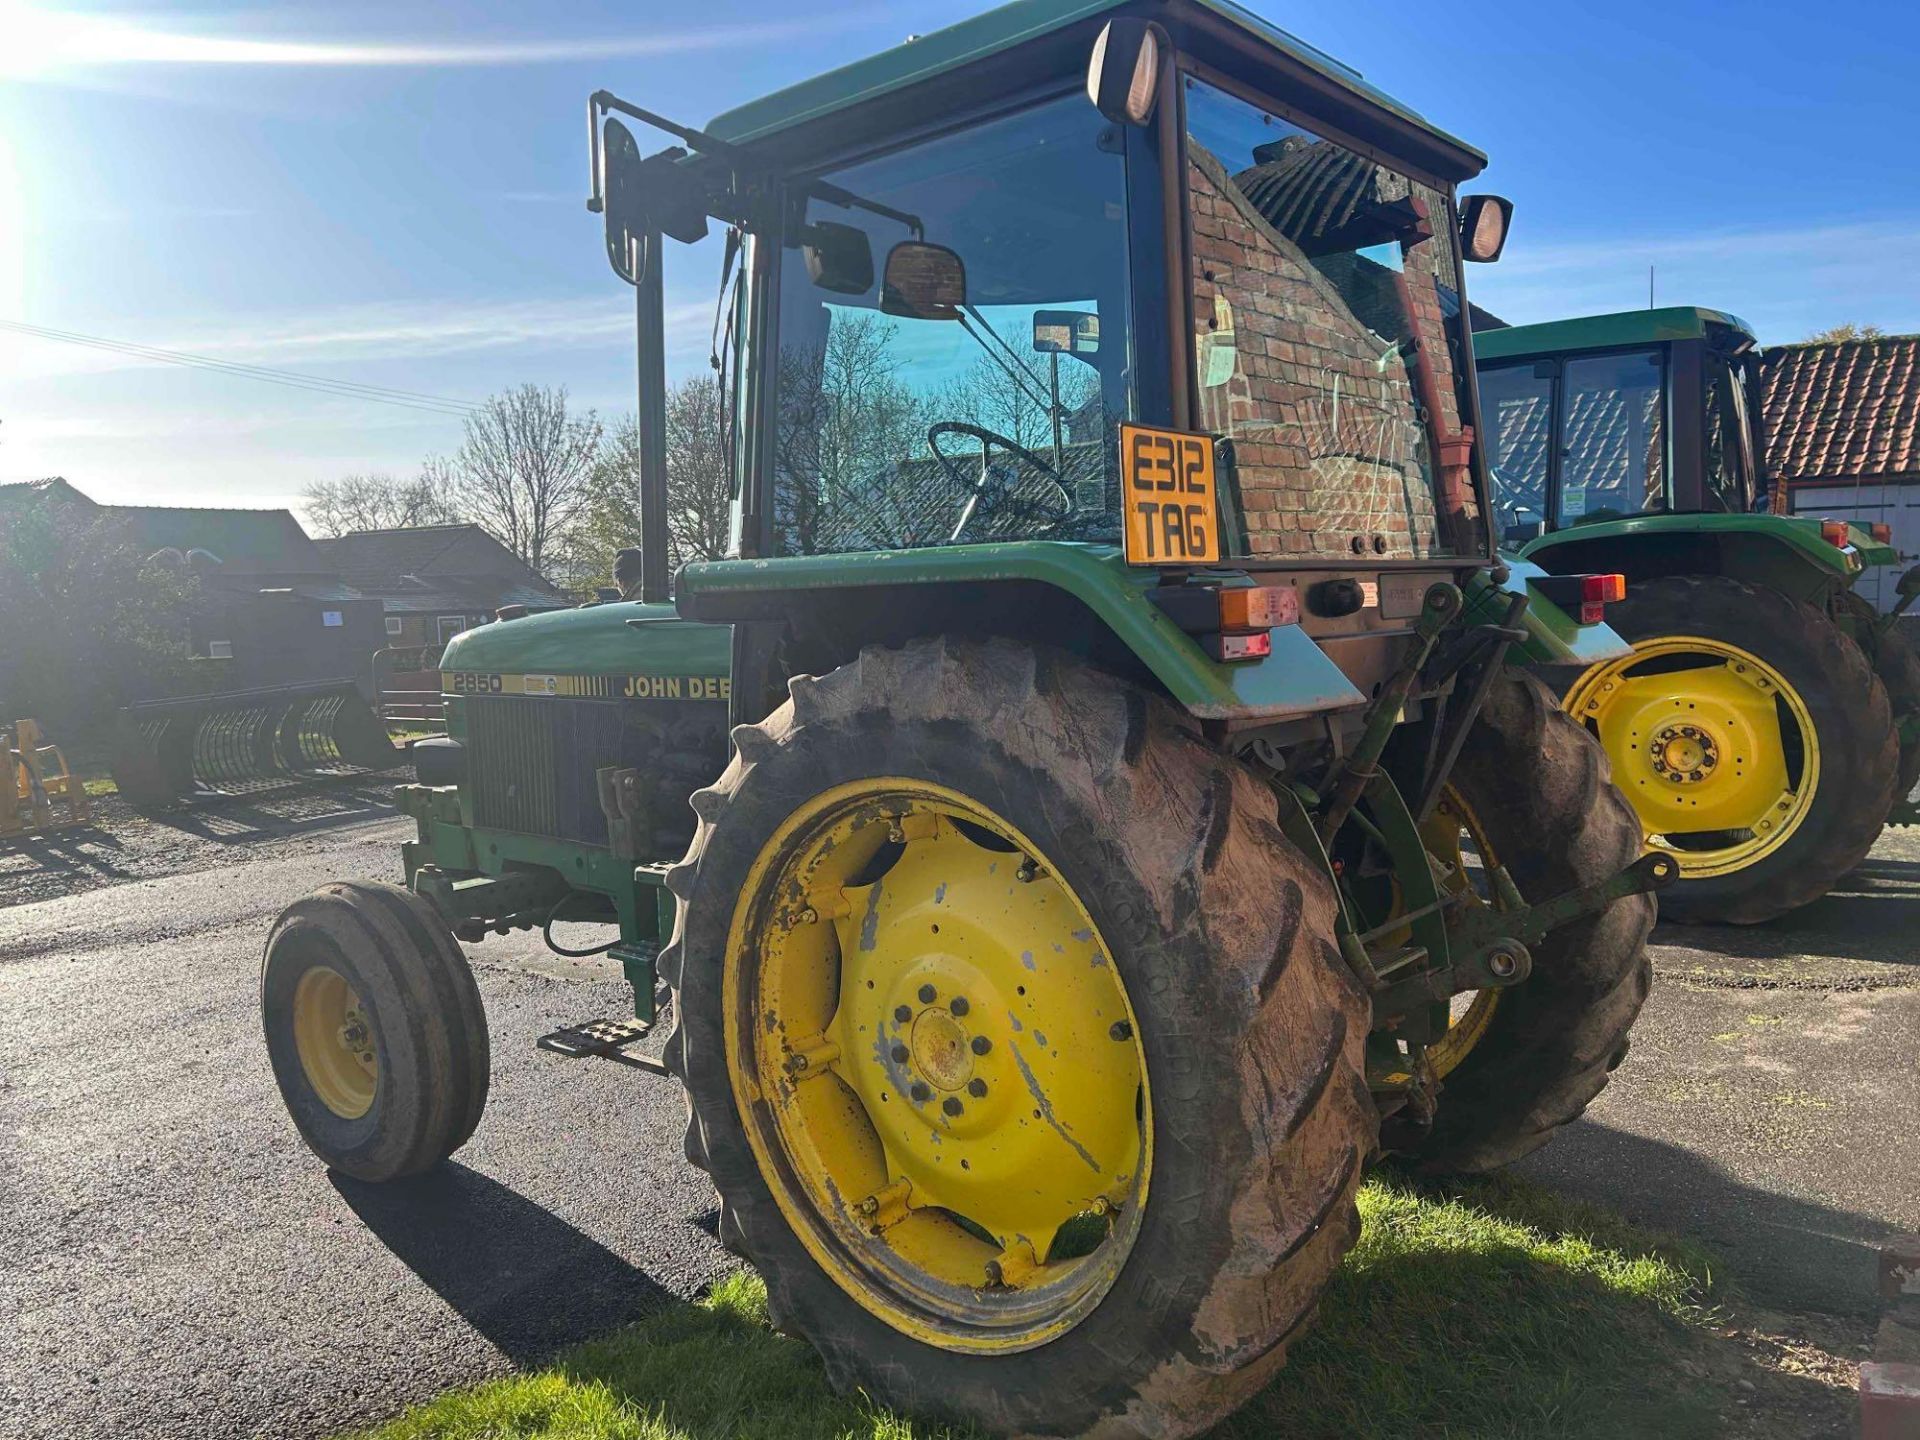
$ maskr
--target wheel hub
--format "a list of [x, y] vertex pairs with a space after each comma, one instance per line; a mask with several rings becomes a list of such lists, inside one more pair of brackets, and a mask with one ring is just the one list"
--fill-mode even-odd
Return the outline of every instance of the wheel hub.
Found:
[[910, 1054], [912, 1075], [943, 1091], [960, 1091], [973, 1077], [973, 1057], [969, 1048], [970, 1037], [964, 1027], [946, 1010], [929, 1007], [913, 1021]]
[[1697, 784], [1706, 780], [1719, 764], [1720, 748], [1714, 737], [1705, 729], [1693, 724], [1668, 724], [1657, 729], [1649, 742], [1648, 749], [1654, 771], [1668, 782], [1675, 784]]

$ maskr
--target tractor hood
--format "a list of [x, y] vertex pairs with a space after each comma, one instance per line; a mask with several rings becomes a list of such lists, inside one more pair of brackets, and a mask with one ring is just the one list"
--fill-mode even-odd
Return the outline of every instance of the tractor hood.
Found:
[[448, 643], [440, 666], [444, 672], [524, 675], [528, 673], [585, 675], [639, 674], [724, 677], [729, 673], [731, 626], [682, 621], [671, 606], [618, 601], [497, 622], [463, 632]]

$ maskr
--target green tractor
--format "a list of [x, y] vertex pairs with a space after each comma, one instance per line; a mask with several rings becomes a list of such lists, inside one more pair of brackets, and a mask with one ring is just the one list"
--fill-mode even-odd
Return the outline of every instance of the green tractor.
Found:
[[1889, 818], [1911, 820], [1908, 796], [1920, 778], [1920, 661], [1894, 620], [1920, 590], [1920, 568], [1899, 580], [1900, 606], [1883, 616], [1855, 588], [1864, 573], [1899, 560], [1885, 527], [1754, 511], [1767, 497], [1755, 339], [1743, 322], [1719, 311], [1674, 307], [1480, 331], [1474, 338], [1495, 506], [1506, 543], [1519, 555], [1557, 574], [1599, 571], [1624, 575], [1627, 598], [1607, 615], [1634, 653], [1557, 676], [1566, 707], [1607, 748], [1616, 781], [1639, 813], [1651, 846], [1675, 857], [1681, 878], [1662, 900], [1663, 915], [1686, 922], [1763, 922], [1820, 897], [1863, 858]]
[[[1236, 1409], [1271, 1377], [1357, 1233], [1356, 1187], [1383, 1149], [1438, 1171], [1502, 1166], [1581, 1113], [1622, 1057], [1650, 981], [1645, 942], [1671, 860], [1648, 855], [1599, 747], [1516, 659], [1581, 665], [1624, 652], [1616, 636], [1553, 603], [1566, 581], [1496, 557], [1480, 459], [1462, 261], [1498, 255], [1508, 207], [1454, 194], [1484, 159], [1309, 47], [1227, 3], [1024, 0], [688, 129], [602, 92], [590, 101], [595, 196], [613, 268], [637, 290], [643, 445], [640, 573], [631, 598], [467, 631], [444, 654], [449, 736], [417, 747], [404, 885], [335, 883], [289, 907], [267, 941], [262, 997], [269, 1056], [300, 1133], [329, 1166], [375, 1182], [427, 1169], [471, 1135], [486, 1097], [489, 1036], [460, 941], [572, 919], [605, 922], [637, 1013], [564, 1028], [539, 1043], [676, 1077], [689, 1100], [685, 1150], [720, 1192], [719, 1238], [764, 1275], [775, 1323], [818, 1346], [832, 1380], [902, 1409], [1013, 1433], [1189, 1436]], [[722, 351], [738, 557], [669, 572], [661, 417], [665, 240], [694, 241], [724, 226]], [[671, 995], [672, 1030], [652, 1053], [657, 978]], [[622, 115], [676, 141], [645, 156]]]

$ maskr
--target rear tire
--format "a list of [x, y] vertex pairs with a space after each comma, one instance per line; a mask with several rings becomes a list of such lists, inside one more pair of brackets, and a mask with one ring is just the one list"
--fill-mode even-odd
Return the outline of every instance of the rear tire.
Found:
[[[1870, 654], [1874, 669], [1885, 688], [1896, 727], [1902, 717], [1920, 714], [1920, 656], [1898, 621], [1877, 637]], [[1920, 782], [1920, 737], [1910, 740], [1902, 738], [1894, 805], [1909, 799]], [[1836, 605], [1864, 622], [1872, 623], [1879, 618], [1872, 606], [1853, 591], [1842, 591], [1836, 597]]]
[[[1674, 576], [1639, 584], [1608, 611], [1608, 622], [1639, 651], [1671, 639], [1703, 641], [1754, 669], [1756, 662], [1774, 672], [1776, 704], [1788, 709], [1788, 689], [1804, 707], [1806, 720], [1792, 720], [1794, 736], [1810, 724], [1818, 772], [1811, 772], [1802, 738], [1799, 779], [1791, 783], [1777, 816], [1763, 799], [1759, 808], [1780, 821], [1779, 831], [1764, 841], [1753, 828], [1707, 833], [1697, 849], [1670, 847], [1681, 865], [1681, 878], [1660, 893], [1662, 917], [1685, 923], [1759, 924], [1819, 898], [1864, 857], [1878, 836], [1892, 802], [1899, 754], [1886, 690], [1859, 647], [1818, 609], [1768, 588], [1717, 576]], [[1698, 792], [1651, 767], [1644, 735], [1603, 737], [1616, 781], [1649, 830], [1658, 832], [1670, 794], [1711, 795], [1715, 786], [1738, 780], [1737, 766], [1778, 764], [1785, 752], [1781, 730], [1760, 736], [1748, 725], [1713, 751], [1715, 772]], [[1602, 677], [1619, 675], [1618, 662], [1606, 662], [1575, 679], [1564, 703], [1582, 719], [1606, 701], [1595, 687]], [[1631, 682], [1680, 695], [1690, 681], [1656, 675]], [[1712, 706], [1703, 692], [1699, 710], [1681, 704], [1675, 719], [1707, 714]], [[1808, 773], [1818, 773], [1810, 798], [1802, 795]]]
[[[1378, 1119], [1363, 1078], [1368, 1006], [1333, 945], [1334, 894], [1328, 877], [1280, 834], [1271, 790], [1202, 741], [1193, 722], [1163, 702], [1082, 663], [1015, 644], [932, 641], [869, 651], [829, 676], [794, 678], [790, 699], [762, 724], [735, 730], [736, 754], [718, 783], [693, 797], [700, 823], [689, 853], [667, 880], [681, 900], [674, 941], [660, 957], [680, 1017], [664, 1056], [687, 1087], [689, 1158], [712, 1176], [722, 1202], [720, 1237], [765, 1275], [774, 1324], [815, 1344], [834, 1383], [903, 1410], [1011, 1434], [1181, 1437], [1198, 1432], [1238, 1407], [1269, 1380], [1358, 1231], [1354, 1194], [1376, 1146]], [[1089, 1045], [1136, 1042], [1143, 1060], [1135, 1124], [1144, 1132], [1143, 1204], [1126, 1203], [1094, 1250], [1126, 1240], [1073, 1310], [1020, 1331], [999, 1311], [1047, 1294], [975, 1280], [934, 1286], [873, 1227], [873, 1250], [894, 1257], [877, 1273], [839, 1236], [858, 1196], [796, 1203], [795, 1154], [768, 1141], [770, 1118], [796, 1107], [742, 1037], [783, 1022], [757, 989], [739, 992], [740, 1017], [729, 1023], [727, 994], [765, 963], [759, 941], [800, 903], [785, 878], [791, 820], [832, 797], [916, 782], [938, 786], [1027, 838], [1046, 878], [1083, 909], [1095, 942], [1131, 997], [1132, 1029], [1107, 1035], [1104, 1011]], [[946, 1135], [947, 1164], [1030, 1141], [1024, 1099], [1002, 1135]], [[966, 1024], [1002, 1023], [1012, 984], [975, 1000]], [[942, 884], [939, 916], [957, 936], [973, 922]], [[847, 1050], [845, 1064], [886, 1064], [879, 1038]], [[883, 1135], [906, 1096], [900, 1082], [873, 1122]], [[1011, 1034], [974, 1030], [996, 1057], [1018, 1043]], [[886, 926], [852, 948], [888, 950]], [[842, 982], [858, 963], [842, 941]], [[1035, 1108], [1050, 1103], [1028, 1075]]]
[[[1504, 1166], [1543, 1145], [1594, 1099], [1626, 1052], [1628, 1034], [1649, 992], [1652, 974], [1645, 945], [1655, 917], [1654, 897], [1640, 893], [1615, 902], [1597, 914], [1551, 932], [1531, 949], [1533, 964], [1528, 980], [1499, 994], [1485, 1031], [1443, 1080], [1433, 1124], [1426, 1130], [1390, 1127], [1383, 1143], [1430, 1172], [1483, 1172]], [[1611, 782], [1607, 757], [1536, 678], [1510, 670], [1496, 679], [1449, 782], [1526, 900], [1532, 902], [1615, 876], [1641, 854], [1640, 821]]]
[[269, 1058], [284, 1101], [304, 1141], [330, 1168], [364, 1181], [381, 1182], [428, 1170], [464, 1144], [476, 1128], [488, 1093], [490, 1052], [484, 1009], [468, 962], [433, 906], [407, 889], [375, 882], [335, 882], [295, 902], [280, 915], [267, 941], [261, 980], [262, 1015]]

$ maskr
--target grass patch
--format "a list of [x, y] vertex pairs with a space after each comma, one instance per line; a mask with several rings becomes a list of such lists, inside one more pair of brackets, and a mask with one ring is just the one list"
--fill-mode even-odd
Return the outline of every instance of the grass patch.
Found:
[[[1529, 1437], [1708, 1436], [1727, 1396], [1702, 1376], [1698, 1357], [1710, 1343], [1711, 1263], [1697, 1248], [1636, 1229], [1611, 1212], [1573, 1202], [1513, 1177], [1435, 1189], [1385, 1174], [1362, 1190], [1363, 1235], [1276, 1383], [1217, 1433], [1226, 1440], [1284, 1435], [1312, 1440]], [[833, 1396], [810, 1349], [767, 1328], [762, 1283], [743, 1273], [726, 1279], [697, 1304], [674, 1307], [611, 1336], [566, 1352], [538, 1371], [451, 1392], [365, 1434], [369, 1440], [933, 1440], [952, 1432], [911, 1424], [860, 1399]]]

